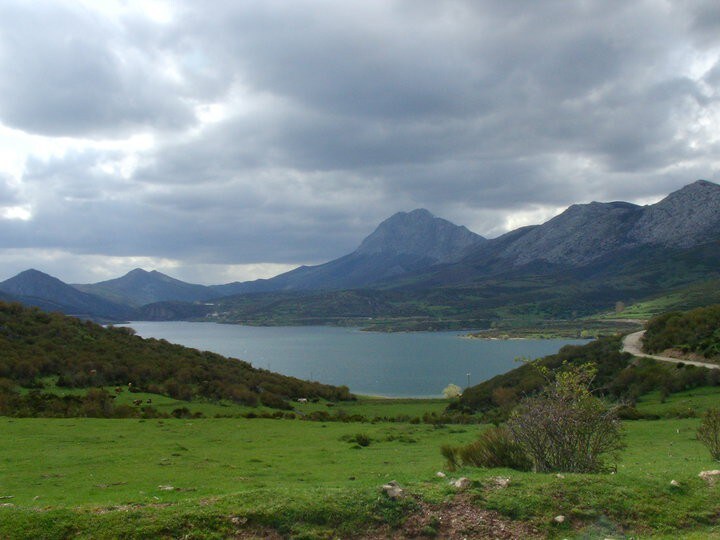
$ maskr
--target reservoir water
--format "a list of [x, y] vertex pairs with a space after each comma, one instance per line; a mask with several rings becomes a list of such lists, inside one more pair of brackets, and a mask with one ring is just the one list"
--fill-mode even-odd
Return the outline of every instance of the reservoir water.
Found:
[[440, 395], [444, 387], [451, 383], [464, 387], [469, 383], [473, 385], [518, 366], [517, 358], [536, 358], [555, 353], [565, 344], [583, 344], [585, 340], [495, 340], [463, 339], [464, 332], [375, 333], [346, 328], [324, 327], [256, 327], [207, 323], [173, 322], [134, 322], [129, 324], [141, 337], [151, 337], [248, 361], [254, 366], [301, 378], [337, 385], [347, 385], [353, 393], [399, 397], [432, 397]]

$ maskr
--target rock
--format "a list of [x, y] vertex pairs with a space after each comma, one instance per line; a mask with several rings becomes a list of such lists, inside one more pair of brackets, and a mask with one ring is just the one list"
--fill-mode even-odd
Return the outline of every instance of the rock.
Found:
[[396, 481], [391, 481], [381, 487], [383, 491], [390, 499], [398, 499], [404, 496], [404, 491]]
[[159, 485], [158, 488], [159, 489], [163, 491], [173, 491], [175, 488], [173, 486], [169, 485]]
[[718, 477], [720, 477], [720, 470], [710, 470], [706, 471], [701, 471], [698, 476], [712, 486], [718, 481]]
[[6, 507], [11, 508], [9, 507], [14, 507], [16, 506], [12, 503], [0, 503], [0, 507]]
[[556, 477], [560, 479], [564, 479], [566, 477], [563, 474], [559, 473], [555, 475], [557, 476]]
[[446, 474], [440, 471], [439, 470], [436, 474], [436, 477], [441, 478], [445, 478], [446, 476]]
[[460, 479], [450, 481], [449, 484], [456, 489], [461, 490], [467, 489], [471, 484], [471, 480], [465, 477], [458, 478]]
[[674, 479], [670, 481], [670, 485], [674, 487], [679, 487], [680, 485], [680, 483]]
[[564, 522], [565, 520], [565, 516], [561, 515], [558, 515], [553, 518], [553, 520], [554, 522], [560, 524]]
[[509, 486], [511, 482], [511, 479], [506, 477], [495, 477], [492, 479], [495, 485], [500, 488], [505, 488]]

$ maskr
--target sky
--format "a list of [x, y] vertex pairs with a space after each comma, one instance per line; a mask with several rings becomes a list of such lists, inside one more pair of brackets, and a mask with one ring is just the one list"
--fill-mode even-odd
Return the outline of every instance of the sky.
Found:
[[716, 181], [720, 178], [720, 4], [715, 0], [664, 1], [660, 0], [355, 0], [215, 0], [208, 2], [172, 0], [2, 0], [0, 12], [0, 280], [32, 267], [71, 283], [90, 283], [117, 277], [134, 268], [155, 269], [189, 282], [210, 284], [269, 277], [299, 265], [321, 263], [353, 251], [380, 222], [396, 212], [422, 208], [489, 238], [521, 226], [544, 222], [573, 203], [622, 200], [647, 205], [700, 178]]

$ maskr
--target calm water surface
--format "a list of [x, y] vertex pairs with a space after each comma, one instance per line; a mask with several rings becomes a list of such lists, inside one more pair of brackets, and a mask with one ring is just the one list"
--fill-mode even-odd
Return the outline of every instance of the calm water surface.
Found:
[[245, 360], [258, 367], [301, 378], [337, 385], [347, 385], [353, 393], [399, 397], [419, 397], [438, 396], [449, 382], [465, 387], [470, 373], [470, 384], [475, 384], [518, 366], [517, 357], [536, 358], [557, 352], [563, 345], [586, 343], [579, 340], [491, 340], [463, 339], [464, 332], [373, 333], [354, 329], [326, 327], [255, 327], [209, 323], [171, 322], [134, 322], [129, 324], [143, 337], [163, 338], [170, 342]]

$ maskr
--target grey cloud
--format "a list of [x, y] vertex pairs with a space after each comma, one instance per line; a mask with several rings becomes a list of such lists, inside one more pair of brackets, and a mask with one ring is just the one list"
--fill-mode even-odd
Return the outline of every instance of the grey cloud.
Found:
[[[265, 2], [178, 3], [174, 21], [165, 26], [130, 18], [111, 23], [67, 4], [6, 4], [0, 11], [13, 20], [2, 47], [17, 63], [0, 63], [2, 71], [13, 70], [17, 77], [0, 79], [0, 120], [36, 133], [124, 136], [138, 130], [151, 130], [158, 145], [140, 154], [142, 166], [128, 180], [108, 173], [102, 164], [123, 158], [122, 150], [77, 152], [48, 160], [30, 160], [23, 180], [36, 217], [30, 222], [3, 223], [2, 246], [64, 247], [78, 252], [160, 256], [231, 263], [272, 262], [317, 262], [347, 253], [381, 220], [396, 211], [424, 207], [451, 220], [473, 216], [472, 223], [496, 234], [503, 215], [594, 200], [638, 200], [662, 195], [693, 180], [718, 174], [715, 143], [703, 140], [698, 118], [717, 111], [717, 65], [696, 81], [684, 70], [683, 53], [709, 54], [713, 22], [710, 3], [697, 2], [687, 9], [658, 2], [457, 1]], [[193, 104], [225, 102], [226, 115], [214, 124], [199, 126], [192, 118]], [[162, 74], [165, 60], [177, 69], [177, 79]]]
[[158, 62], [122, 39], [118, 29], [76, 5], [53, 2], [11, 2], [4, 2], [0, 10], [0, 69], [4, 75], [0, 80], [0, 118], [5, 124], [33, 133], [49, 135], [122, 136], [134, 128], [151, 126], [163, 129], [178, 129], [195, 121], [192, 112], [179, 96], [178, 87], [161, 74]]
[[0, 206], [9, 206], [17, 204], [19, 201], [19, 194], [16, 186], [12, 184], [9, 176], [4, 174], [0, 173]]

